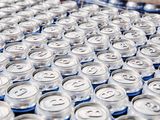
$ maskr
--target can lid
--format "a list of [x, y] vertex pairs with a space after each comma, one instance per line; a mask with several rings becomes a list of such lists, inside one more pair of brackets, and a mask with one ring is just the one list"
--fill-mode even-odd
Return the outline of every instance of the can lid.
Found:
[[147, 85], [148, 89], [157, 94], [160, 95], [160, 78], [153, 78], [153, 79], [147, 82]]

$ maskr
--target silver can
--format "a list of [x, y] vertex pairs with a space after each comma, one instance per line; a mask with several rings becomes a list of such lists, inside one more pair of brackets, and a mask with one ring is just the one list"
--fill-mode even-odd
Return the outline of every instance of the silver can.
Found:
[[160, 78], [154, 78], [152, 79], [145, 84], [144, 87], [143, 93], [146, 94], [152, 95], [160, 98]]
[[116, 119], [117, 120], [147, 120], [139, 116], [133, 115], [125, 115], [123, 116], [122, 116]]
[[58, 68], [61, 73], [63, 77], [72, 76], [78, 74], [79, 70], [79, 65], [80, 67], [78, 59], [76, 56], [69, 54], [67, 55], [62, 55], [55, 57], [54, 61], [53, 61], [55, 66]]
[[90, 63], [86, 63], [81, 66], [81, 70], [82, 74], [88, 78], [89, 79], [90, 79], [94, 89], [95, 88], [97, 87], [97, 86], [108, 82], [109, 76], [108, 68], [102, 63], [98, 62], [88, 62]]
[[124, 33], [124, 37], [133, 41], [134, 41], [137, 47], [143, 45], [147, 42], [147, 39], [144, 31], [140, 29], [138, 29], [134, 27], [132, 27], [131, 30], [129, 30], [125, 32]]
[[143, 117], [144, 118], [147, 120], [158, 120], [160, 115], [160, 103], [159, 99], [151, 95], [142, 95], [138, 96], [134, 98], [133, 99], [131, 103], [130, 115], [131, 114], [132, 114]]
[[87, 103], [83, 103], [76, 107], [74, 111], [75, 120], [92, 120], [90, 119], [95, 120], [111, 120], [111, 117], [109, 112], [108, 109], [106, 109], [103, 105], [93, 102], [89, 102]]
[[7, 6], [3, 8], [0, 8], [0, 11], [10, 14], [17, 12], [17, 11], [14, 6]]
[[124, 60], [129, 57], [134, 56], [135, 56], [135, 55], [137, 51], [136, 46], [134, 42], [128, 39], [124, 38], [122, 37], [124, 36], [121, 37], [117, 40], [113, 40], [111, 43], [110, 49], [113, 50], [114, 50], [120, 53], [123, 59]]
[[13, 61], [16, 60], [25, 60], [27, 57], [27, 49], [28, 51], [27, 45], [26, 47], [23, 43], [19, 42], [13, 42], [15, 43], [10, 43], [6, 45], [5, 46], [4, 51], [3, 51], [5, 55], [9, 58], [9, 60]]
[[146, 81], [154, 77], [155, 69], [154, 69], [152, 61], [146, 58], [142, 57], [134, 56], [136, 57], [131, 57], [127, 59], [126, 59], [125, 63], [124, 68], [126, 68], [137, 71], [142, 77], [144, 81]]
[[79, 30], [79, 29], [74, 31], [68, 32], [65, 34], [64, 33], [64, 38], [63, 36], [64, 40], [69, 41], [69, 42], [71, 46], [78, 45], [82, 45], [85, 41], [86, 39], [85, 34], [83, 30]]
[[14, 120], [14, 115], [10, 107], [10, 105], [5, 102], [0, 101], [0, 119], [3, 120]]
[[28, 120], [26, 119], [33, 120], [45, 120], [43, 117], [35, 114], [24, 114], [19, 116], [18, 116], [13, 120]]
[[88, 21], [80, 24], [79, 27], [80, 29], [84, 31], [87, 38], [91, 36], [91, 35], [95, 35], [99, 32], [98, 27], [98, 26], [97, 22], [96, 22], [92, 20], [88, 20]]
[[16, 14], [16, 15], [21, 16], [25, 18], [30, 18], [34, 16], [35, 15], [34, 11], [30, 10], [23, 10], [25, 11], [20, 11], [17, 13]]
[[91, 99], [92, 90], [92, 86], [90, 80], [87, 78], [83, 76], [78, 75], [76, 76], [66, 77], [62, 82], [62, 87], [64, 92], [66, 92], [69, 96], [70, 94], [72, 101], [73, 99], [74, 105], [77, 105], [84, 102], [89, 102]]
[[58, 25], [53, 25], [55, 26], [50, 26], [46, 27], [43, 29], [42, 34], [44, 34], [46, 37], [47, 38], [50, 40], [51, 39], [52, 40], [57, 39], [61, 39], [63, 35], [64, 31], [63, 32], [63, 27]]
[[65, 55], [69, 53], [70, 51], [70, 45], [68, 41], [62, 40], [57, 40], [53, 41], [50, 41], [47, 45], [49, 49], [50, 50], [54, 53], [52, 54], [56, 56], [57, 55]]
[[159, 48], [160, 46], [160, 34], [154, 34], [154, 36], [153, 34], [147, 42], [150, 44], [156, 44]]
[[76, 57], [77, 55], [77, 59], [78, 58], [80, 63], [83, 64], [89, 62], [94, 61], [95, 56], [94, 51], [91, 47], [85, 44], [81, 45], [77, 45], [72, 47], [71, 49], [71, 53], [73, 53]]
[[41, 96], [39, 100], [38, 101], [36, 108], [36, 113], [42, 116], [43, 117], [48, 120], [58, 119], [63, 120], [70, 120], [70, 118], [72, 114], [73, 110], [72, 112], [71, 97], [66, 94], [59, 92], [50, 92], [48, 93], [47, 93]]
[[5, 68], [5, 66], [8, 62], [9, 61], [7, 57], [4, 53], [0, 53], [0, 59], [1, 57], [0, 62], [0, 72], [2, 72]]
[[109, 37], [103, 34], [96, 34], [98, 35], [94, 35], [90, 37], [87, 39], [87, 43], [93, 48], [95, 52], [104, 51], [102, 50], [107, 50], [109, 47]]
[[69, 18], [60, 19], [58, 22], [57, 20], [57, 24], [62, 26], [65, 32], [67, 32], [74, 31], [77, 27], [78, 26], [76, 20], [72, 18], [68, 17]]
[[53, 58], [53, 56], [52, 52], [47, 49], [43, 48], [35, 48], [37, 49], [33, 49], [29, 51], [28, 56], [29, 59], [36, 69], [48, 67], [51, 67]]
[[62, 78], [58, 70], [54, 69], [46, 68], [42, 68], [44, 69], [40, 69], [33, 72], [32, 77], [32, 81], [34, 82], [31, 82], [38, 86], [41, 92], [44, 93], [52, 91], [57, 91], [59, 88], [59, 83], [61, 82]]
[[128, 102], [128, 97], [124, 89], [117, 85], [109, 84], [103, 84], [105, 85], [98, 86], [95, 90], [95, 97], [96, 101], [101, 103], [108, 108], [114, 117], [116, 116], [120, 116], [127, 113], [128, 109], [129, 101]]
[[97, 56], [98, 60], [102, 62], [109, 68], [110, 72], [111, 72], [122, 67], [123, 65], [123, 61], [121, 57], [121, 54], [119, 52], [115, 51], [107, 50], [108, 51], [104, 51], [97, 53]]
[[160, 50], [158, 46], [153, 44], [146, 44], [148, 45], [144, 45], [140, 47], [137, 53], [137, 56], [140, 56], [145, 57], [151, 60], [155, 68], [158, 68], [160, 65]]
[[62, 2], [59, 0], [53, 0], [55, 1], [51, 0], [45, 0], [44, 3], [47, 4], [56, 5], [58, 5]]
[[5, 101], [11, 106], [12, 110], [16, 113], [21, 113], [21, 114], [23, 113], [30, 112], [35, 109], [36, 101], [37, 101], [37, 97], [39, 97], [39, 91], [37, 87], [28, 82], [17, 82], [19, 83], [15, 83], [8, 87], [8, 88], [6, 92]]
[[124, 69], [118, 69], [120, 70], [116, 70], [112, 72], [111, 77], [109, 81], [109, 83], [114, 84], [120, 86], [125, 89], [126, 92], [129, 97], [133, 97], [138, 95], [142, 93], [143, 83], [141, 76], [138, 73], [138, 72], [130, 70]]
[[5, 67], [6, 71], [5, 69], [6, 75], [7, 73], [9, 77], [12, 81], [13, 82], [22, 81], [26, 81], [30, 79], [31, 78], [31, 74], [29, 73], [32, 73], [33, 69], [32, 63], [31, 65], [28, 61], [21, 60], [19, 61], [15, 61], [8, 63]]

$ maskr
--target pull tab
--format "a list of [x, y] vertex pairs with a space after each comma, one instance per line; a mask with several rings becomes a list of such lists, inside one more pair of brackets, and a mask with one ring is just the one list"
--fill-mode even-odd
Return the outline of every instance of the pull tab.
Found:
[[154, 48], [150, 47], [146, 49], [151, 53], [155, 53], [156, 51]]
[[95, 67], [93, 66], [88, 68], [88, 72], [92, 74], [97, 74], [95, 73], [99, 70]]
[[70, 60], [68, 59], [60, 59], [59, 61], [64, 64], [69, 64], [70, 62]]
[[102, 115], [101, 111], [97, 110], [89, 110], [91, 111], [87, 111], [87, 115], [91, 118], [101, 117]]
[[102, 98], [107, 99], [112, 97], [115, 96], [115, 92], [111, 90], [110, 91], [106, 91], [102, 93]]
[[137, 60], [132, 60], [132, 63], [137, 65], [142, 66], [144, 64], [143, 61]]
[[38, 52], [37, 55], [40, 57], [42, 57], [48, 54], [47, 53], [46, 51], [40, 51], [42, 52]]
[[49, 73], [45, 72], [43, 76], [45, 78], [55, 78], [55, 75], [53, 73]]
[[15, 94], [19, 97], [22, 96], [27, 93], [27, 89], [26, 88], [22, 88], [16, 91], [15, 90]]
[[59, 99], [54, 98], [56, 99], [52, 99], [50, 102], [51, 105], [53, 106], [57, 106], [64, 105], [65, 104], [63, 99], [59, 98]]
[[128, 44], [125, 42], [123, 42], [119, 44], [122, 46], [120, 47], [124, 48], [128, 48]]
[[71, 85], [77, 88], [83, 86], [84, 84], [84, 83], [80, 81], [76, 81]]
[[160, 90], [160, 83], [155, 83], [153, 86], [154, 89], [159, 90]]
[[114, 54], [106, 54], [106, 58], [113, 59], [117, 59], [116, 55]]
[[77, 47], [78, 51], [83, 52], [87, 51], [85, 50], [87, 49], [83, 47], [79, 47], [78, 49]]
[[14, 64], [13, 66], [17, 68], [15, 69], [19, 69], [19, 70], [24, 68], [24, 65], [20, 64]]
[[95, 39], [97, 41], [101, 41], [102, 39], [102, 37], [100, 36], [96, 36]]
[[22, 46], [16, 46], [18, 45], [14, 46], [15, 51], [16, 50], [20, 50], [18, 51], [24, 50]]
[[125, 74], [124, 73], [123, 78], [130, 81], [135, 81], [136, 80], [134, 76], [127, 74]]
[[146, 107], [155, 112], [160, 112], [160, 106], [155, 104], [151, 102], [148, 102], [144, 105], [148, 106]]
[[56, 47], [57, 46], [61, 46], [61, 43], [57, 42], [55, 42]]

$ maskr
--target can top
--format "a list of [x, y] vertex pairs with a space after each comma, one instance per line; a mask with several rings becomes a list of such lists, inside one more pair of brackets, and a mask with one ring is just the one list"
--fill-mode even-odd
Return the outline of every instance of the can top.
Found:
[[74, 112], [75, 114], [75, 119], [82, 120], [92, 120], [90, 119], [95, 120], [110, 120], [110, 117], [108, 109], [107, 109], [103, 106], [97, 103], [90, 102], [88, 103], [83, 103], [77, 106]]
[[19, 83], [15, 83], [8, 87], [6, 95], [11, 98], [14, 99], [21, 99], [23, 100], [31, 98], [36, 95], [37, 95], [39, 90], [38, 89], [37, 87], [28, 82], [17, 82]]
[[98, 23], [92, 20], [90, 20], [88, 21], [83, 23], [79, 25], [79, 28], [84, 29], [82, 30], [90, 29], [94, 28], [94, 30], [97, 26], [98, 28], [97, 24]]
[[56, 49], [54, 50], [59, 49], [65, 49], [66, 47], [70, 47], [70, 45], [68, 41], [62, 40], [58, 40], [56, 41], [52, 41], [48, 43], [48, 47], [52, 48], [50, 49]]
[[38, 106], [41, 107], [39, 108], [45, 111], [52, 112], [59, 112], [64, 110], [68, 108], [69, 106], [70, 108], [71, 103], [71, 99], [68, 95], [58, 92], [49, 92], [51, 93], [47, 93], [43, 95], [42, 95], [38, 102]]
[[147, 88], [153, 92], [159, 95], [160, 95], [160, 78], [153, 78], [153, 79], [147, 82]]
[[44, 43], [46, 41], [46, 37], [41, 34], [36, 34], [32, 35], [25, 36], [27, 37], [24, 39], [23, 40], [27, 42], [36, 43]]
[[104, 34], [108, 34], [106, 35], [113, 34], [119, 32], [120, 32], [120, 28], [117, 26], [112, 24], [108, 24], [108, 25], [103, 28], [102, 28], [100, 32]]
[[10, 106], [5, 102], [0, 101], [0, 118], [1, 120], [5, 120], [7, 116], [9, 116], [12, 111], [11, 110]]
[[79, 9], [81, 11], [86, 11], [92, 14], [94, 14], [94, 12], [98, 12], [99, 10], [99, 6], [95, 4], [90, 4], [86, 5]]
[[156, 117], [160, 116], [160, 104], [159, 99], [151, 95], [140, 95], [138, 96], [133, 98], [132, 101], [133, 109], [142, 114], [148, 116], [158, 116]]
[[149, 42], [155, 44], [160, 45], [160, 34], [155, 34], [151, 36]]
[[70, 16], [70, 17], [79, 18], [77, 19], [82, 18], [86, 18], [90, 15], [89, 14], [88, 12], [80, 11], [76, 11], [78, 12], [73, 12]]
[[139, 116], [129, 115], [123, 115], [125, 116], [121, 116], [117, 119], [115, 120], [147, 120]]
[[118, 9], [115, 7], [110, 6], [106, 6], [102, 8], [101, 9], [101, 13], [104, 14], [113, 15], [117, 15], [118, 13]]
[[117, 85], [109, 84], [106, 84], [98, 86], [95, 90], [96, 97], [101, 100], [103, 100], [109, 102], [117, 102], [122, 100], [127, 97], [126, 93], [124, 89]]
[[89, 80], [89, 79], [86, 78], [81, 76], [73, 76], [69, 77], [66, 77], [62, 83], [63, 88], [68, 91], [77, 92], [79, 92], [87, 90], [91, 88], [91, 84]]
[[[57, 23], [58, 24], [63, 26], [63, 25], [67, 25], [65, 26], [70, 25], [76, 25], [77, 24], [75, 19], [71, 18], [73, 17], [67, 17], [69, 18], [64, 18], [59, 20]], [[65, 28], [66, 27], [64, 27], [64, 28]]]
[[44, 120], [41, 116], [34, 114], [24, 114], [19, 116], [18, 116], [14, 119], [17, 120]]
[[68, 9], [62, 6], [55, 6], [53, 7], [49, 10], [49, 11], [57, 15], [58, 16], [66, 13], [67, 10]]
[[67, 1], [63, 1], [61, 5], [64, 7], [65, 7], [69, 10], [72, 9], [70, 10], [74, 9], [77, 9], [78, 7], [76, 2], [71, 0]]
[[45, 33], [52, 34], [57, 34], [62, 33], [63, 29], [63, 27], [58, 25], [53, 25], [55, 26], [52, 26], [44, 28], [43, 32]]
[[79, 39], [85, 37], [84, 31], [80, 30], [76, 30], [76, 31], [67, 32], [64, 36], [69, 39]]

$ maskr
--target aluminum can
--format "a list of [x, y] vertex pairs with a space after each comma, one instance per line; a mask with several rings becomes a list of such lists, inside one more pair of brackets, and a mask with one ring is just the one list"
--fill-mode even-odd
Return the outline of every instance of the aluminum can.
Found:
[[55, 26], [49, 26], [44, 28], [42, 32], [42, 35], [43, 33], [46, 37], [47, 38], [50, 40], [50, 39], [54, 40], [55, 39], [61, 39], [63, 35], [64, 31], [63, 32], [63, 27], [58, 25], [53, 25]]
[[154, 34], [154, 36], [153, 34], [147, 42], [150, 44], [154, 44], [158, 46], [159, 48], [160, 46], [160, 34]]
[[126, 92], [130, 99], [131, 98], [135, 96], [140, 95], [142, 93], [143, 83], [141, 76], [138, 73], [138, 72], [130, 70], [124, 69], [120, 69], [113, 71], [110, 78], [109, 83], [114, 84], [120, 86], [125, 89]]
[[76, 105], [80, 104], [84, 102], [88, 102], [90, 101], [92, 96], [91, 97], [92, 91], [92, 87], [91, 83], [89, 79], [83, 76], [77, 75], [75, 76], [67, 77], [62, 81], [62, 85], [63, 91], [67, 93], [67, 94], [71, 96], [71, 98], [74, 103], [74, 105]]
[[5, 100], [11, 107], [13, 111], [13, 112], [21, 114], [29, 112], [34, 112], [35, 107], [37, 99], [38, 96], [39, 98], [39, 91], [37, 87], [28, 82], [17, 82], [19, 83], [15, 83], [8, 87], [7, 91], [6, 92]]
[[28, 56], [29, 59], [36, 69], [48, 67], [51, 67], [53, 58], [53, 56], [52, 52], [45, 48], [35, 48], [37, 49], [33, 49], [29, 51]]
[[58, 5], [62, 2], [59, 0], [53, 0], [55, 1], [51, 0], [45, 0], [44, 3], [47, 4], [56, 5]]
[[145, 84], [144, 86], [143, 93], [146, 94], [152, 95], [160, 98], [160, 91], [159, 93], [160, 89], [160, 78], [154, 78], [152, 79]]
[[0, 101], [3, 101], [4, 99], [6, 90], [10, 84], [10, 79], [5, 75], [1, 74], [0, 79]]
[[62, 55], [55, 57], [54, 61], [53, 59], [54, 64], [58, 69], [61, 73], [62, 75], [62, 77], [73, 76], [73, 75], [77, 75], [79, 71], [79, 65], [80, 67], [78, 59], [76, 56], [69, 54], [67, 55]]
[[87, 43], [93, 48], [95, 52], [98, 52], [106, 50], [109, 48], [109, 36], [102, 34], [96, 34], [98, 35], [94, 35], [90, 37], [87, 39]]
[[6, 63], [7, 64], [9, 60], [8, 59], [4, 53], [0, 53], [0, 59], [1, 57], [0, 62], [0, 72], [2, 72], [5, 68]]
[[74, 111], [75, 120], [92, 120], [90, 119], [95, 120], [97, 119], [102, 120], [111, 120], [111, 117], [109, 112], [107, 108], [106, 109], [103, 105], [93, 102], [89, 102], [87, 103], [83, 103], [77, 106]]
[[153, 44], [148, 44], [144, 45], [140, 47], [138, 53], [137, 51], [137, 56], [140, 56], [145, 57], [151, 60], [155, 68], [156, 68], [157, 70], [160, 65], [160, 50], [158, 46]]
[[98, 52], [97, 55], [98, 60], [102, 62], [109, 68], [110, 72], [111, 72], [122, 67], [123, 65], [123, 61], [121, 57], [121, 54], [119, 52], [115, 51], [108, 50], [106, 51]]
[[91, 47], [86, 44], [82, 44], [84, 45], [77, 45], [72, 47], [71, 49], [71, 53], [73, 53], [76, 57], [77, 55], [77, 59], [78, 58], [80, 63], [83, 64], [85, 63], [94, 61], [95, 56], [94, 49], [93, 51], [92, 47]]
[[20, 61], [15, 61], [9, 62], [5, 67], [5, 71], [3, 72], [7, 72], [4, 74], [8, 74], [9, 78], [13, 81], [11, 82], [27, 81], [30, 80], [32, 71], [33, 71], [33, 68], [32, 63], [31, 65], [28, 61], [22, 60], [18, 60]]
[[117, 120], [147, 120], [143, 118], [135, 115], [125, 115], [123, 116], [122, 116], [116, 119]]
[[73, 110], [72, 112], [72, 107], [71, 103], [72, 104], [70, 96], [69, 96], [66, 94], [59, 92], [51, 92], [47, 93], [41, 96], [39, 100], [38, 101], [36, 108], [36, 113], [40, 115], [46, 119], [47, 120], [59, 119], [60, 120], [70, 120], [70, 118], [72, 114]]
[[144, 4], [139, 2], [135, 2], [129, 1], [126, 3], [126, 8], [130, 10], [138, 10], [136, 11], [142, 12], [143, 10]]
[[74, 31], [77, 27], [78, 26], [76, 20], [72, 18], [68, 17], [68, 18], [61, 19], [56, 23], [59, 25], [63, 27], [65, 32], [67, 32]]
[[8, 104], [5, 102], [0, 101], [0, 119], [3, 120], [14, 120], [14, 115], [9, 105], [10, 104]]
[[136, 57], [131, 57], [127, 59], [126, 59], [125, 63], [124, 68], [126, 68], [137, 71], [141, 76], [142, 77], [144, 81], [146, 81], [154, 77], [155, 69], [154, 69], [152, 61], [146, 58], [142, 57], [134, 56]]
[[7, 6], [3, 8], [0, 8], [0, 11], [10, 14], [17, 12], [17, 11], [14, 6]]
[[135, 41], [136, 46], [138, 47], [142, 45], [146, 44], [147, 40], [145, 33], [143, 30], [135, 28], [136, 27], [132, 27], [131, 29], [125, 32], [124, 33], [124, 38], [126, 38], [132, 40], [134, 43]]
[[5, 44], [4, 50], [5, 51], [3, 51], [5, 55], [9, 58], [9, 60], [13, 61], [16, 60], [25, 60], [27, 57], [27, 49], [28, 51], [27, 45], [26, 47], [23, 43], [19, 42], [13, 42], [15, 43], [10, 43], [6, 45]]
[[54, 56], [59, 55], [65, 55], [69, 53], [70, 51], [70, 45], [68, 41], [62, 40], [57, 40], [53, 41], [48, 42], [48, 44], [47, 45], [49, 49], [53, 54]]
[[30, 18], [34, 16], [35, 14], [33, 10], [27, 10], [29, 9], [23, 11], [19, 11], [17, 14], [16, 12], [16, 15], [21, 16], [25, 18]]
[[39, 3], [41, 4], [37, 4], [31, 7], [32, 10], [35, 10], [39, 12], [43, 11], [47, 11], [50, 7], [50, 5], [49, 4]]
[[86, 38], [85, 34], [83, 30], [76, 29], [75, 31], [68, 32], [64, 34], [64, 37], [63, 37], [65, 41], [69, 41], [70, 45], [72, 46], [76, 45], [80, 45], [84, 44], [84, 43], [86, 39]]
[[79, 28], [84, 31], [87, 38], [93, 35], [95, 35], [99, 32], [98, 27], [98, 26], [97, 22], [96, 22], [92, 20], [88, 20], [88, 21], [83, 23], [79, 25]]
[[158, 5], [154, 4], [146, 4], [143, 9], [144, 9], [145, 12], [151, 13], [155, 13], [159, 14], [160, 12], [160, 6], [157, 4]]
[[23, 115], [18, 116], [13, 120], [28, 120], [26, 119], [33, 120], [44, 120], [46, 119], [42, 118], [43, 117], [35, 114], [25, 114]]
[[44, 46], [47, 42], [47, 39], [45, 35], [41, 34], [36, 34], [32, 35], [28, 35], [23, 39], [23, 43], [30, 49], [39, 48], [44, 48]]
[[120, 53], [124, 61], [129, 57], [134, 56], [135, 56], [136, 52], [137, 51], [136, 46], [134, 42], [128, 39], [124, 38], [122, 37], [124, 36], [121, 37], [117, 40], [113, 40], [111, 43], [110, 49], [113, 50], [114, 50]]
[[128, 97], [124, 89], [117, 85], [109, 84], [106, 84], [98, 86], [95, 90], [95, 97], [96, 101], [101, 103], [109, 109], [112, 114], [113, 117], [115, 117], [123, 115], [127, 113], [128, 109], [128, 103], [129, 105]]
[[142, 95], [138, 96], [134, 98], [133, 99], [131, 103], [130, 115], [131, 114], [132, 114], [143, 117], [144, 118], [147, 120], [158, 120], [160, 115], [160, 104], [159, 99], [151, 95]]
[[32, 77], [32, 81], [34, 82], [31, 82], [38, 86], [40, 91], [43, 93], [54, 91], [57, 91], [59, 89], [59, 85], [62, 79], [62, 78], [58, 70], [49, 68], [44, 68], [37, 70], [33, 72]]
[[108, 82], [109, 76], [108, 68], [102, 63], [98, 62], [88, 62], [90, 63], [86, 63], [81, 66], [81, 70], [82, 74], [88, 78], [89, 80], [90, 78], [93, 88], [96, 88], [97, 86]]

